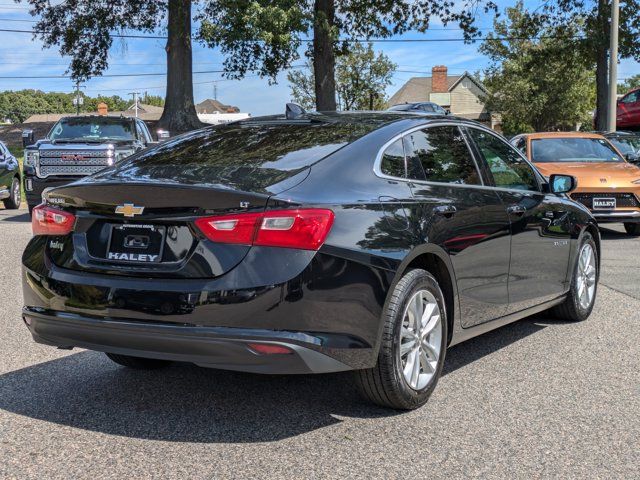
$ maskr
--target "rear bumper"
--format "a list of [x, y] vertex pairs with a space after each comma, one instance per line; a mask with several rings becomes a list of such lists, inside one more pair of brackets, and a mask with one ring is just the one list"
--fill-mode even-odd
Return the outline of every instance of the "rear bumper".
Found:
[[[35, 341], [39, 343], [64, 348], [78, 347], [98, 351], [149, 358], [188, 362], [207, 367], [267, 374], [291, 374], [324, 373], [351, 370], [351, 367], [322, 352], [322, 339], [311, 334], [296, 332], [220, 327], [197, 327], [83, 317], [75, 314], [55, 312], [38, 312], [26, 307], [23, 311], [23, 318]], [[248, 343], [272, 344], [287, 347], [291, 354], [260, 354], [249, 348]]]

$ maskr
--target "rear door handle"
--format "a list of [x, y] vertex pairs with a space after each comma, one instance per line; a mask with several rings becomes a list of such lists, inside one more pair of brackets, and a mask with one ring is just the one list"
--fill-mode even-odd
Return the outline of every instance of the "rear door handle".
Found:
[[442, 205], [434, 208], [434, 213], [438, 215], [444, 216], [448, 218], [452, 217], [457, 211], [456, 207], [452, 205]]
[[507, 208], [507, 212], [510, 214], [519, 216], [523, 215], [526, 211], [526, 208], [520, 205], [512, 205]]

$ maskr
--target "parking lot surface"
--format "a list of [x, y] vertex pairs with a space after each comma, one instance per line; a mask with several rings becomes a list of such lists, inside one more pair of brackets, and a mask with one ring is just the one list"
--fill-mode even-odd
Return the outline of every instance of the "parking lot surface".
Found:
[[0, 478], [449, 478], [484, 477], [519, 478], [543, 477], [638, 478], [640, 459], [640, 239], [631, 239], [618, 225], [603, 230], [602, 276], [594, 312], [588, 321], [578, 324], [556, 322], [544, 314], [499, 329], [449, 350], [443, 376], [430, 402], [418, 411], [399, 413], [373, 407], [358, 398], [347, 374], [312, 376], [263, 376], [204, 369], [188, 365], [176, 365], [161, 371], [141, 372], [122, 369], [97, 352], [61, 351], [33, 343], [21, 320], [20, 256], [31, 235], [27, 211], [0, 211], [0, 329]]

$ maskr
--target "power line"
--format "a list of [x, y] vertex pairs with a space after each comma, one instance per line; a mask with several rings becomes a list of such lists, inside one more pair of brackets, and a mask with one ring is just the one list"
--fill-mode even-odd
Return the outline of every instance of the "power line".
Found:
[[[543, 36], [523, 37], [516, 36], [510, 37], [491, 37], [457, 38], [434, 38], [430, 39], [422, 38], [403, 39], [381, 38], [364, 38], [340, 39], [341, 42], [380, 43], [423, 43], [481, 41], [489, 40], [504, 41], [533, 40], [554, 39], [584, 39], [587, 37], [581, 36], [541, 35]], [[115, 38], [129, 38], [142, 39], [167, 40], [167, 36], [144, 35], [126, 34], [110, 34]], [[0, 29], [0, 32], [15, 33], [45, 34], [50, 32], [31, 30], [9, 29]], [[306, 38], [302, 38], [298, 41], [305, 43], [313, 42], [313, 39]], [[249, 43], [257, 43], [260, 41], [246, 41]]]
[[[0, 79], [68, 79], [73, 78], [69, 75], [20, 75], [16, 76], [0, 76]], [[166, 76], [167, 72], [150, 72], [148, 73], [138, 73], [116, 74], [107, 74], [98, 76], [93, 78], [110, 78], [129, 77], [152, 76]], [[193, 70], [192, 75], [201, 74], [219, 73], [220, 74], [236, 73], [239, 71], [233, 70], [228, 71], [223, 69], [224, 70], [216, 70], [194, 71]], [[298, 68], [305, 68], [307, 65], [294, 65], [284, 70], [288, 70]]]

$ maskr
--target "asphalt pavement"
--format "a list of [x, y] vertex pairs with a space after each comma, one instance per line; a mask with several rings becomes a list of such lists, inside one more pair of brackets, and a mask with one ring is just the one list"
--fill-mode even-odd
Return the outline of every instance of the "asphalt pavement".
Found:
[[428, 405], [414, 412], [398, 413], [370, 406], [358, 397], [348, 374], [309, 376], [261, 376], [176, 365], [161, 371], [137, 372], [118, 367], [101, 354], [87, 351], [60, 351], [33, 343], [21, 320], [20, 254], [31, 236], [27, 212], [0, 210], [0, 329], [0, 478], [50, 479], [197, 478], [597, 478], [636, 478], [640, 477], [640, 241], [628, 237], [619, 225], [604, 230], [602, 276], [594, 312], [586, 322], [576, 324], [559, 322], [542, 315], [512, 324], [450, 349], [443, 376]]

